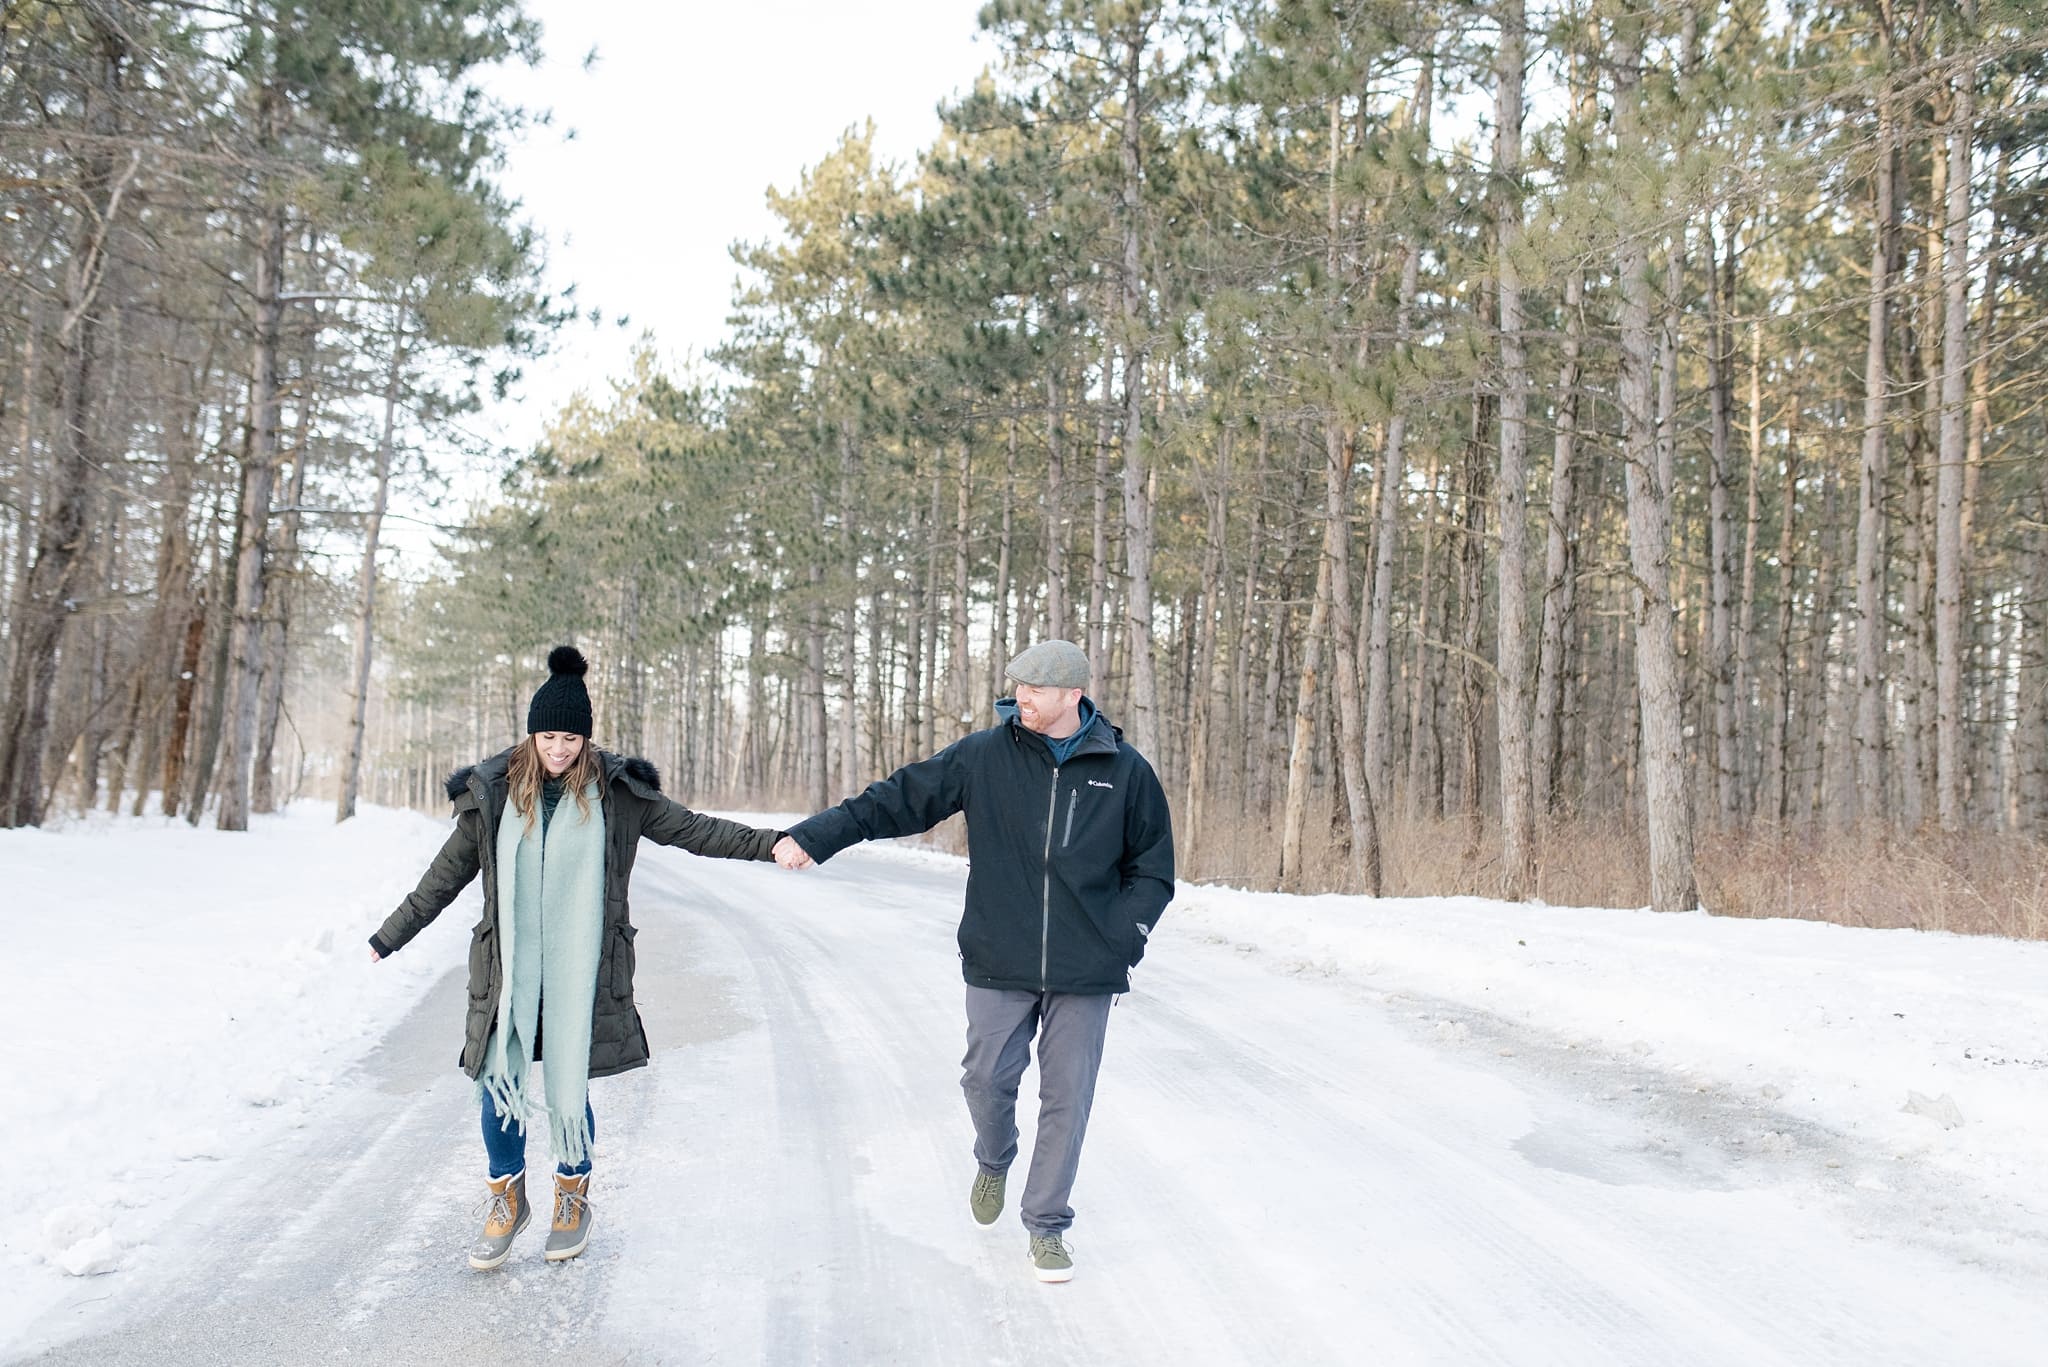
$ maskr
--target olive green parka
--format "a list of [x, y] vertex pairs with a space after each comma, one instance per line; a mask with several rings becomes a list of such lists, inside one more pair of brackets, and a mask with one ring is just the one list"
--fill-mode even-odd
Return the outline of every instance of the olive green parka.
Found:
[[[661, 794], [657, 769], [649, 762], [600, 751], [600, 790], [606, 837], [602, 946], [593, 1011], [589, 1076], [595, 1079], [646, 1065], [650, 1048], [633, 998], [634, 936], [627, 893], [638, 843], [643, 838], [714, 858], [769, 860], [780, 833], [693, 812]], [[478, 1077], [496, 1018], [502, 975], [497, 919], [496, 831], [508, 805], [510, 749], [452, 775], [447, 784], [457, 825], [414, 891], [393, 911], [369, 942], [382, 957], [396, 952], [427, 926], [481, 873], [484, 910], [471, 935], [465, 1038], [459, 1062], [467, 1076]]]

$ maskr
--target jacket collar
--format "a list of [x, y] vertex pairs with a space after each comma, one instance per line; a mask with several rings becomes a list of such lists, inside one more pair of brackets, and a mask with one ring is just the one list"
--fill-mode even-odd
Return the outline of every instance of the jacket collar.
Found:
[[[449, 798], [460, 807], [466, 797], [487, 811], [502, 804], [509, 782], [509, 766], [513, 748], [509, 748], [477, 763], [455, 771], [445, 785]], [[622, 783], [639, 797], [652, 802], [661, 795], [661, 780], [656, 766], [642, 758], [621, 756], [599, 748], [598, 753], [602, 785], [607, 791], [614, 784]]]
[[[1088, 718], [1081, 731], [1081, 740], [1068, 759], [1095, 754], [1115, 755], [1122, 737], [1122, 731], [1110, 723], [1093, 701], [1084, 694], [1081, 707]], [[1049, 740], [1021, 724], [1014, 696], [997, 700], [996, 709], [1000, 723], [1008, 727], [1013, 739], [1036, 745], [1051, 753]]]

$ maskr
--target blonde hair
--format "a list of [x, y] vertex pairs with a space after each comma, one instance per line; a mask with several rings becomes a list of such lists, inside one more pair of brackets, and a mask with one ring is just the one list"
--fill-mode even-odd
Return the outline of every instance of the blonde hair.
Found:
[[[508, 776], [510, 804], [523, 817], [525, 833], [532, 833], [538, 813], [542, 784], [548, 776], [533, 736], [529, 735], [516, 746], [511, 757]], [[588, 820], [590, 812], [589, 791], [602, 773], [596, 747], [586, 736], [580, 752], [561, 777], [568, 793], [574, 796], [582, 819]]]

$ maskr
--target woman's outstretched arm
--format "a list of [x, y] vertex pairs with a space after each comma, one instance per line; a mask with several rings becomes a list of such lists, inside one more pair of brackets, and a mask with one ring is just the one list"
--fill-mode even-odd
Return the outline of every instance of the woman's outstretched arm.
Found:
[[775, 830], [749, 827], [733, 821], [693, 811], [666, 797], [657, 797], [641, 829], [643, 838], [713, 858], [765, 861], [772, 857], [772, 850], [781, 833]]
[[482, 818], [473, 810], [460, 812], [454, 829], [413, 892], [406, 897], [369, 939], [374, 956], [381, 959], [400, 949], [439, 915], [473, 881], [480, 869], [478, 834]]

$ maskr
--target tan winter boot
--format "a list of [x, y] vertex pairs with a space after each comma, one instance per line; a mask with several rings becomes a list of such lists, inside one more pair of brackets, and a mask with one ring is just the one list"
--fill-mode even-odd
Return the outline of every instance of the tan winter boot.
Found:
[[470, 1266], [479, 1270], [493, 1270], [506, 1262], [513, 1239], [529, 1224], [531, 1213], [524, 1191], [524, 1170], [506, 1177], [488, 1179], [488, 1192], [476, 1211], [484, 1218], [483, 1230], [469, 1255]]
[[561, 1261], [577, 1257], [585, 1248], [589, 1240], [592, 1222], [591, 1208], [588, 1199], [589, 1173], [571, 1177], [557, 1173], [555, 1177], [555, 1198], [552, 1226], [546, 1245], [545, 1258], [549, 1261]]

